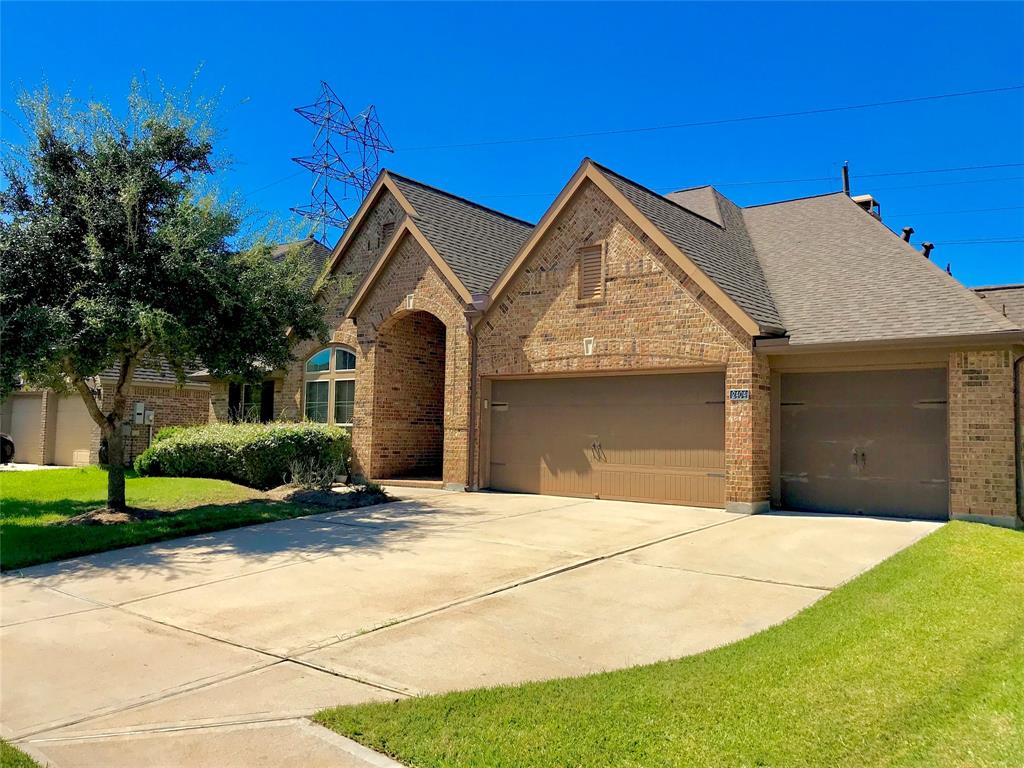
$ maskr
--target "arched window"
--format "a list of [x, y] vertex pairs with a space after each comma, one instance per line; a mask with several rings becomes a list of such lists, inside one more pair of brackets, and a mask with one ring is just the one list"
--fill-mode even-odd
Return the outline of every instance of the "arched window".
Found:
[[305, 367], [304, 396], [304, 415], [307, 420], [350, 427], [353, 421], [356, 367], [356, 356], [352, 349], [342, 346], [331, 346], [320, 350], [306, 360]]

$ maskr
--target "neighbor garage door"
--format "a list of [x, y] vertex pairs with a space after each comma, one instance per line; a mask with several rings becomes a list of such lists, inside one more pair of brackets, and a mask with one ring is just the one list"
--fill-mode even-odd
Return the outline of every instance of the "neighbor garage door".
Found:
[[641, 375], [494, 381], [491, 393], [490, 485], [497, 490], [712, 506], [724, 506], [724, 376], [720, 372], [670, 375]]
[[95, 425], [81, 397], [76, 395], [59, 398], [57, 409], [57, 425], [54, 446], [54, 465], [77, 466], [88, 464], [90, 446]]
[[42, 414], [42, 393], [31, 393], [29, 394], [16, 394], [11, 397], [10, 433], [15, 445], [15, 462], [37, 464], [42, 463], [41, 440]]
[[944, 370], [919, 370], [782, 374], [781, 383], [780, 485], [783, 505], [790, 509], [866, 514], [944, 518], [948, 517], [947, 418], [946, 374]]

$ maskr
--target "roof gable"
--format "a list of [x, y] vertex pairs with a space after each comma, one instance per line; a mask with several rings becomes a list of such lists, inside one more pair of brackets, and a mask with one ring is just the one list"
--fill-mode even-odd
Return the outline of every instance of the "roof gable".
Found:
[[471, 293], [485, 293], [523, 245], [533, 228], [531, 224], [424, 184], [393, 173], [386, 172], [414, 208], [413, 217], [419, 229]]
[[1007, 332], [1015, 329], [1015, 325], [986, 306], [982, 300], [840, 192], [827, 195], [744, 209], [742, 214], [790, 340], [791, 345], [897, 340]]
[[709, 187], [710, 197], [705, 197], [706, 202], [717, 207], [722, 226], [610, 170], [595, 164], [625, 197], [660, 230], [745, 312], [767, 333], [780, 333], [783, 329], [783, 322], [776, 308], [762, 269], [746, 231], [740, 209]]

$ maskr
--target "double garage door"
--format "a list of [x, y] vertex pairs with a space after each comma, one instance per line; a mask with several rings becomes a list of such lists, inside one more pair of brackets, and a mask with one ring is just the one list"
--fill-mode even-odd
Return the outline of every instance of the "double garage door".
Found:
[[586, 377], [494, 381], [491, 388], [491, 420], [490, 487], [509, 491], [724, 507], [725, 485], [724, 442], [724, 375], [720, 373]]
[[[723, 373], [664, 374], [493, 381], [491, 392], [490, 488], [511, 491], [721, 507], [725, 505], [725, 385]], [[945, 370], [920, 370], [782, 374], [776, 425], [778, 496], [784, 508], [807, 511], [940, 518], [948, 517], [947, 415]]]

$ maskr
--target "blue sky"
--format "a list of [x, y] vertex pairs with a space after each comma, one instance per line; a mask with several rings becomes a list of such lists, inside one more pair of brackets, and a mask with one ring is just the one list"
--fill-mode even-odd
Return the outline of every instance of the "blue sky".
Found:
[[[198, 88], [211, 95], [221, 89], [221, 148], [235, 163], [220, 181], [221, 191], [240, 193], [258, 212], [286, 214], [289, 207], [307, 202], [309, 181], [289, 159], [308, 152], [313, 129], [291, 110], [316, 99], [320, 79], [328, 80], [353, 112], [373, 102], [396, 149], [387, 167], [524, 218], [536, 221], [585, 155], [660, 191], [710, 182], [743, 206], [836, 190], [842, 161], [851, 162], [855, 194], [871, 192], [881, 201], [884, 221], [896, 230], [914, 225], [916, 241], [936, 241], [935, 259], [968, 285], [1024, 281], [1024, 243], [955, 243], [950, 241], [993, 239], [1024, 240], [1024, 91], [812, 116], [663, 131], [457, 149], [423, 149], [446, 144], [640, 127], [855, 104], [1024, 84], [1024, 3], [796, 4], [599, 4], [155, 3], [4, 3], [1, 10], [3, 137], [16, 139], [9, 121], [17, 91], [47, 82], [55, 90], [122, 104], [133, 73], [181, 87], [203, 63]], [[877, 174], [988, 165], [1009, 167], [861, 178], [857, 174]], [[821, 177], [836, 180], [793, 183], [742, 183]]]

